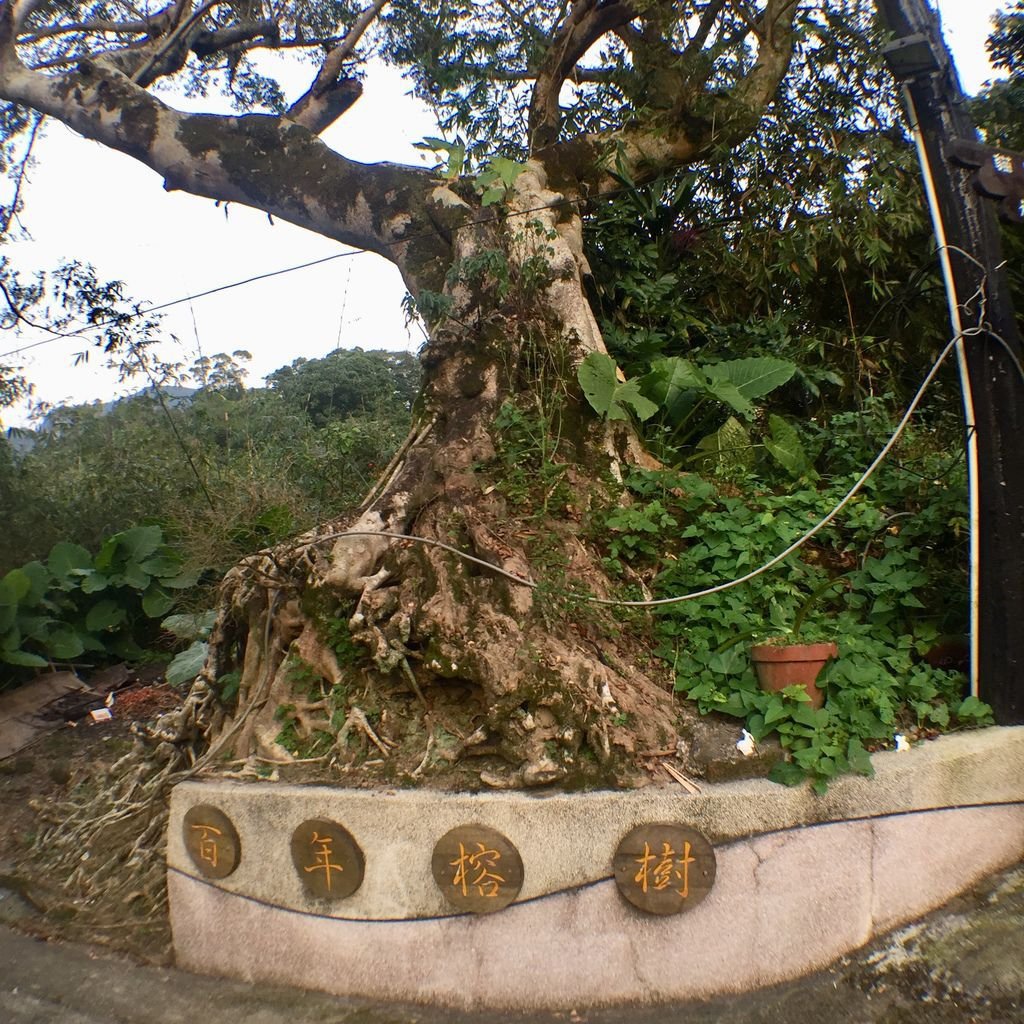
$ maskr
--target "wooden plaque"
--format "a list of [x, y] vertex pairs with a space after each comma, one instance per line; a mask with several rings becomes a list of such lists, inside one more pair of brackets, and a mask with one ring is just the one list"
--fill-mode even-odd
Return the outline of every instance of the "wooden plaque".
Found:
[[505, 836], [491, 828], [476, 824], [457, 827], [445, 834], [435, 845], [431, 865], [435, 882], [448, 901], [459, 910], [482, 914], [501, 910], [513, 902], [521, 891], [524, 875], [523, 863], [517, 849]]
[[659, 915], [675, 914], [691, 909], [704, 899], [713, 886], [716, 874], [716, 860], [713, 847], [703, 835], [692, 828], [670, 823], [649, 823], [633, 829], [620, 842], [613, 860], [615, 880], [621, 894], [636, 907], [646, 912]]
[[303, 821], [294, 831], [291, 840], [291, 854], [298, 875], [307, 894], [320, 899], [337, 900], [351, 896], [359, 887], [363, 880], [365, 860], [362, 850], [349, 832], [337, 822], [320, 819]]
[[183, 835], [186, 848], [193, 862], [202, 875], [209, 878], [220, 879], [229, 876], [238, 866], [241, 856], [241, 845], [239, 837], [230, 819], [219, 809], [210, 805], [196, 805], [186, 812], [183, 822]]

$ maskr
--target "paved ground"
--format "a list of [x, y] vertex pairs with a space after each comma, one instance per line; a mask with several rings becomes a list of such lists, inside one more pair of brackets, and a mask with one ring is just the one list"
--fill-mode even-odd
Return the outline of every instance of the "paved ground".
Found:
[[608, 1009], [542, 1017], [487, 1013], [478, 1017], [444, 1010], [341, 999], [303, 991], [202, 978], [174, 970], [141, 966], [90, 947], [42, 943], [0, 925], [0, 1024], [314, 1024], [554, 1024], [557, 1020], [598, 1024], [801, 1024], [805, 1022], [838, 1024], [1024, 1024], [1024, 864], [1020, 864], [918, 923], [892, 934], [826, 972], [765, 991], [706, 1003], [653, 1008]]

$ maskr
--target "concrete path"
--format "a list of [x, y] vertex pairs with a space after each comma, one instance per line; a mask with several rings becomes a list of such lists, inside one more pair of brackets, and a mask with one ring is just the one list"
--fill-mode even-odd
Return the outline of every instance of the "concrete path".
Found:
[[799, 1024], [823, 1021], [834, 1024], [1024, 1024], [1024, 866], [1001, 873], [920, 922], [889, 935], [825, 972], [765, 991], [706, 1003], [540, 1015], [473, 1015], [395, 1004], [375, 1004], [289, 989], [202, 978], [175, 970], [140, 966], [91, 947], [43, 943], [0, 926], [0, 1024], [315, 1024], [553, 1024], [566, 1021], [599, 1024]]

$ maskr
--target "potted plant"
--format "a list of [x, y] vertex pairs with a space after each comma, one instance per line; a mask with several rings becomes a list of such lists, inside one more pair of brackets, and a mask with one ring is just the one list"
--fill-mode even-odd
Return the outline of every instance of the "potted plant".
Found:
[[817, 709], [824, 705], [825, 694], [817, 685], [817, 680], [828, 661], [838, 656], [838, 645], [832, 640], [805, 641], [800, 637], [803, 624], [811, 606], [840, 580], [832, 579], [817, 587], [803, 603], [795, 616], [793, 626], [783, 635], [776, 635], [751, 646], [750, 653], [760, 687], [767, 691], [778, 692], [788, 686], [797, 685], [804, 687], [810, 699], [811, 706]]

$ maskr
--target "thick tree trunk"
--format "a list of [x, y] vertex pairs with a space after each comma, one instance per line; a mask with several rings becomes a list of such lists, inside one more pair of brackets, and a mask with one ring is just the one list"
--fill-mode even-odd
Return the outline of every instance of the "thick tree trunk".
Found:
[[[574, 205], [546, 189], [541, 166], [522, 172], [502, 214], [455, 234], [453, 267], [425, 357], [426, 382], [422, 410], [408, 442], [355, 521], [334, 524], [241, 564], [227, 577], [210, 659], [185, 708], [216, 751], [243, 760], [284, 764], [305, 753], [344, 765], [365, 754], [381, 775], [424, 775], [433, 761], [488, 756], [476, 773], [492, 785], [537, 785], [568, 778], [619, 783], [634, 778], [644, 753], [674, 749], [678, 729], [668, 670], [637, 668], [642, 649], [609, 611], [566, 596], [566, 591], [608, 596], [609, 582], [585, 530], [592, 507], [616, 501], [618, 466], [644, 457], [630, 429], [613, 434], [581, 405], [574, 373], [581, 358], [604, 346], [584, 292], [580, 220]], [[241, 674], [236, 708], [224, 711], [214, 696], [233, 671]], [[532, 580], [538, 589], [521, 585], [480, 563]], [[474, 563], [430, 542], [442, 542], [475, 557]], [[382, 534], [412, 535], [426, 542], [402, 541]], [[423, 297], [421, 282], [409, 279], [410, 290]]]

